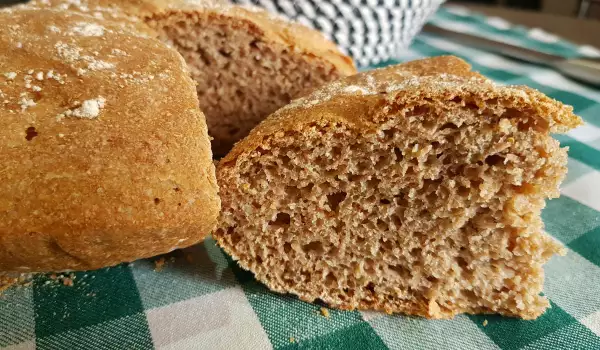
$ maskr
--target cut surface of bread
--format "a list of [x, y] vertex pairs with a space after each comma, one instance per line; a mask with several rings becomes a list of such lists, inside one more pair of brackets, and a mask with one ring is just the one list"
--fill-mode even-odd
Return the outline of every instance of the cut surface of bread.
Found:
[[356, 72], [351, 60], [339, 52], [335, 45], [326, 39], [318, 32], [268, 13], [257, 8], [231, 5], [223, 1], [204, 1], [128, 0], [119, 2], [107, 0], [83, 0], [76, 2], [64, 0], [34, 1], [35, 6], [49, 6], [89, 12], [97, 11], [107, 17], [120, 16], [130, 22], [132, 15], [155, 30], [155, 35], [178, 50], [188, 63], [193, 78], [196, 82], [201, 108], [206, 116], [210, 134], [213, 138], [213, 151], [218, 155], [225, 155], [234, 143], [248, 134], [251, 129], [268, 115], [297, 97], [325, 83]]
[[284, 107], [262, 122], [218, 164], [217, 174], [223, 206], [218, 230], [213, 235], [225, 251], [274, 291], [295, 294], [305, 301], [321, 300], [331, 306], [346, 309], [372, 309], [418, 315], [430, 318], [450, 318], [459, 313], [497, 313], [531, 319], [538, 317], [549, 305], [541, 293], [543, 285], [543, 265], [553, 254], [562, 252], [562, 247], [544, 232], [540, 214], [546, 198], [559, 196], [558, 187], [566, 172], [567, 154], [549, 132], [563, 132], [580, 124], [580, 119], [572, 114], [572, 109], [528, 87], [500, 86], [471, 71], [468, 64], [456, 57], [437, 57], [366, 72], [334, 82]]
[[162, 42], [125, 24], [69, 11], [45, 9], [0, 10], [0, 125], [0, 271], [48, 271], [92, 269], [159, 254], [200, 242], [216, 225], [220, 204], [206, 123], [200, 110], [194, 84], [182, 56]]

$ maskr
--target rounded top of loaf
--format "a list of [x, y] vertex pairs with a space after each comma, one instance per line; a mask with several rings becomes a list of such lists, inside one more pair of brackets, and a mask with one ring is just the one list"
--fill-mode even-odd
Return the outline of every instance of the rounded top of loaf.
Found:
[[272, 42], [288, 46], [294, 51], [314, 57], [321, 57], [331, 62], [342, 73], [346, 75], [355, 73], [356, 69], [351, 58], [342, 54], [333, 42], [329, 41], [319, 32], [275, 14], [269, 12], [255, 6], [245, 5], [234, 5], [224, 0], [125, 0], [117, 2], [109, 0], [35, 0], [26, 5], [30, 7], [47, 7], [92, 13], [108, 14], [104, 17], [123, 18], [134, 22], [141, 19], [152, 25], [153, 22], [177, 13], [184, 13], [191, 16], [209, 13], [215, 16], [219, 16], [233, 22], [244, 22], [252, 27], [255, 33], [259, 34], [265, 42]]
[[[165, 233], [175, 226], [182, 232], [194, 228], [193, 240], [197, 241], [215, 225], [219, 204], [213, 164], [204, 116], [200, 112], [194, 86], [182, 57], [159, 41], [129, 27], [127, 23], [108, 21], [79, 13], [61, 10], [6, 9], [0, 12], [0, 126], [0, 270], [11, 267], [3, 255], [9, 249], [1, 247], [22, 237], [48, 236], [66, 250], [76, 237], [100, 237], [120, 231], [119, 236], [107, 238], [117, 246], [129, 244], [130, 233], [154, 230]], [[85, 268], [108, 263], [107, 256], [89, 256]], [[120, 252], [112, 251], [114, 257], [120, 256]], [[152, 251], [147, 243], [145, 253]], [[147, 239], [159, 239], [148, 234]], [[165, 251], [165, 246], [154, 249]], [[143, 239], [137, 242], [144, 247]]]
[[255, 128], [246, 139], [239, 142], [219, 164], [223, 166], [233, 162], [241, 155], [246, 155], [268, 143], [268, 139], [284, 137], [285, 133], [291, 131], [299, 131], [308, 126], [338, 123], [361, 129], [364, 133], [375, 130], [377, 126], [394, 117], [392, 105], [402, 108], [409, 108], [431, 102], [442, 104], [446, 101], [450, 101], [467, 97], [479, 106], [501, 100], [516, 109], [535, 109], [538, 117], [547, 120], [550, 132], [564, 132], [581, 124], [581, 119], [573, 114], [573, 108], [550, 98], [536, 90], [525, 86], [506, 86], [497, 84], [478, 73], [471, 71], [471, 66], [463, 60], [453, 56], [441, 56], [414, 61], [373, 70], [346, 77], [323, 86], [310, 94], [295, 100], [275, 112]]

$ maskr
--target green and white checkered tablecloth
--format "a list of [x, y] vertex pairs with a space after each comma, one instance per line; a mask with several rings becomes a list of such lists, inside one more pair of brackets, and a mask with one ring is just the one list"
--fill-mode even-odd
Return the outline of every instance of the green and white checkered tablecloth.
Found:
[[[499, 82], [532, 86], [554, 98], [572, 105], [587, 123], [566, 135], [557, 136], [563, 145], [570, 147], [568, 177], [562, 187], [563, 197], [548, 202], [543, 217], [548, 232], [569, 248], [566, 256], [553, 258], [546, 266], [545, 294], [551, 299], [552, 308], [534, 322], [496, 316], [459, 316], [452, 320], [433, 320], [368, 312], [331, 310], [328, 319], [319, 312], [320, 307], [299, 301], [295, 297], [270, 293], [247, 272], [241, 270], [209, 239], [203, 244], [170, 254], [162, 271], [155, 271], [155, 259], [95, 271], [75, 273], [72, 286], [65, 286], [48, 275], [37, 276], [31, 286], [10, 289], [0, 296], [0, 347], [11, 349], [201, 349], [268, 349], [272, 348], [343, 349], [600, 349], [600, 90], [576, 83], [551, 70], [497, 56], [431, 36], [420, 35], [401, 60], [444, 54], [457, 55], [471, 62], [476, 70]], [[593, 48], [576, 46], [538, 31], [511, 26], [501, 20], [469, 14], [458, 8], [440, 11], [434, 20], [437, 24], [454, 25], [462, 30], [499, 37], [567, 56], [599, 54]]]

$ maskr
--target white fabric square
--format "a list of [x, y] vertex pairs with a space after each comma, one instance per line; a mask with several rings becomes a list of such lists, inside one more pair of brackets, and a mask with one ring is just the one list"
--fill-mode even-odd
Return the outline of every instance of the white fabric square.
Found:
[[566, 256], [554, 256], [544, 267], [545, 273], [544, 294], [566, 312], [578, 320], [581, 320], [600, 310], [600, 295], [598, 292], [598, 286], [600, 286], [600, 268], [574, 251], [569, 249]]
[[568, 132], [568, 136], [569, 136], [581, 142], [585, 143], [596, 140], [600, 139], [600, 128], [586, 122], [585, 124], [574, 129]]
[[579, 321], [598, 336], [600, 337], [600, 311], [598, 311]]
[[598, 211], [600, 211], [600, 173], [596, 171], [585, 175], [563, 187], [561, 192], [569, 197]]
[[159, 349], [268, 349], [273, 348], [257, 316], [248, 301], [240, 286], [183, 301], [163, 307], [153, 309], [146, 312], [148, 322], [154, 345]]

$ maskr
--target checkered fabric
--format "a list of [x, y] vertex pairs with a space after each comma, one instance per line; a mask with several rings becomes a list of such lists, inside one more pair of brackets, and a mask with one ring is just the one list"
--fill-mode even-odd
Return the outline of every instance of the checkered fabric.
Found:
[[[305, 303], [291, 296], [271, 293], [248, 273], [238, 267], [209, 239], [203, 244], [170, 254], [162, 271], [155, 271], [154, 259], [93, 271], [75, 273], [74, 286], [62, 286], [46, 275], [36, 277], [32, 286], [10, 289], [0, 297], [0, 347], [11, 349], [270, 349], [586, 349], [600, 349], [600, 90], [576, 83], [549, 69], [514, 61], [435, 37], [420, 35], [398, 61], [436, 55], [453, 54], [470, 61], [476, 70], [501, 83], [529, 85], [573, 106], [586, 122], [584, 126], [558, 138], [564, 146], [569, 146], [569, 174], [562, 188], [562, 197], [549, 201], [543, 215], [547, 231], [565, 245], [568, 251], [566, 256], [553, 258], [546, 266], [545, 292], [553, 307], [537, 320], [527, 321], [497, 316], [459, 316], [452, 320], [433, 320], [368, 312], [331, 310], [328, 319], [319, 312], [321, 306]], [[457, 21], [463, 29], [481, 32], [494, 20], [452, 9], [441, 13], [433, 21]], [[538, 45], [570, 55], [574, 52], [589, 54], [592, 50], [558, 40], [552, 44], [546, 36]], [[519, 28], [498, 28], [491, 26], [505, 37], [519, 37], [516, 30], [533, 31]], [[539, 40], [542, 36], [534, 34], [523, 40]]]

